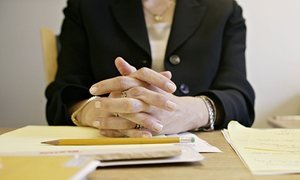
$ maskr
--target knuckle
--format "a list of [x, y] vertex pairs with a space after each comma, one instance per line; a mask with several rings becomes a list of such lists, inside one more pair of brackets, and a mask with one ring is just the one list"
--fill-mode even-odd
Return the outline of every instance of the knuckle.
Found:
[[163, 103], [167, 100], [166, 99], [163, 95], [159, 94], [156, 93], [154, 96], [155, 101], [159, 103]]
[[146, 115], [142, 113], [138, 115], [138, 118], [140, 122], [140, 124], [146, 127], [150, 127], [148, 126], [151, 125], [151, 123], [149, 123], [149, 116]]
[[127, 112], [132, 113], [140, 112], [138, 111], [142, 108], [140, 108], [140, 104], [137, 100], [129, 99], [130, 100], [126, 100], [124, 103], [124, 108], [125, 108]]
[[145, 67], [143, 67], [139, 70], [138, 71], [139, 75], [144, 77], [148, 75], [149, 71], [149, 69]]
[[101, 105], [101, 109], [103, 110], [107, 110], [110, 106], [108, 99], [105, 98], [104, 100], [104, 98], [100, 101]]
[[127, 100], [123, 102], [123, 106], [125, 111], [130, 113], [131, 111], [131, 103]]
[[138, 123], [140, 124], [146, 128], [149, 129], [153, 129], [154, 124], [155, 124], [154, 122], [156, 121], [155, 118], [154, 118], [151, 116], [144, 113], [140, 113], [139, 116], [139, 118], [138, 118], [140, 122]]
[[108, 123], [105, 121], [101, 120], [99, 121], [100, 123], [100, 129], [107, 129], [108, 127]]
[[142, 87], [133, 87], [135, 88], [131, 88], [129, 91], [130, 94], [134, 96], [138, 96], [142, 94], [144, 90], [144, 88]]
[[118, 88], [119, 89], [127, 89], [128, 81], [128, 79], [126, 77], [122, 76], [118, 77], [117, 77], [116, 81], [117, 80], [116, 86], [117, 84]]

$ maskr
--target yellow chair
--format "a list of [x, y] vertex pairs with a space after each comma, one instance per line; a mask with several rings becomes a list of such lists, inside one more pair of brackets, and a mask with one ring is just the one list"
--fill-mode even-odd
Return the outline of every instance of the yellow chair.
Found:
[[58, 48], [57, 37], [53, 31], [51, 29], [47, 28], [41, 28], [40, 33], [41, 34], [42, 50], [44, 62], [45, 73], [46, 81], [47, 85], [53, 81], [54, 80], [57, 69], [57, 64]]

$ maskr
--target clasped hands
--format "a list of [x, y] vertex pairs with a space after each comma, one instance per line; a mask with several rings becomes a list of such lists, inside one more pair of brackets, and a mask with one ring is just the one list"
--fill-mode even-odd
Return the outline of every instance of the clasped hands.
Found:
[[100, 129], [100, 133], [105, 136], [116, 137], [126, 136], [131, 137], [150, 137], [157, 134], [169, 134], [183, 132], [203, 126], [207, 123], [208, 113], [204, 103], [200, 98], [188, 97], [179, 97], [172, 94], [176, 91], [176, 86], [171, 80], [171, 72], [163, 72], [159, 73], [147, 68], [142, 68], [138, 70], [129, 64], [123, 59], [119, 57], [115, 61], [115, 65], [122, 76], [116, 77], [98, 82], [90, 88], [90, 94], [99, 96], [105, 94], [109, 94], [109, 96], [96, 98], [85, 106], [81, 111], [79, 115], [79, 120], [82, 125], [94, 127]]

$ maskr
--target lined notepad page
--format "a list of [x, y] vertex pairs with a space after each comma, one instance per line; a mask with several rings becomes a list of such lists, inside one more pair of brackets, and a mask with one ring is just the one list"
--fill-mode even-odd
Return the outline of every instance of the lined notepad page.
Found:
[[228, 129], [223, 131], [224, 136], [234, 149], [240, 157], [246, 166], [250, 169], [252, 173], [257, 175], [278, 174], [296, 173], [300, 173], [300, 129], [261, 129], [247, 128], [241, 125], [235, 121], [231, 121], [228, 126]]

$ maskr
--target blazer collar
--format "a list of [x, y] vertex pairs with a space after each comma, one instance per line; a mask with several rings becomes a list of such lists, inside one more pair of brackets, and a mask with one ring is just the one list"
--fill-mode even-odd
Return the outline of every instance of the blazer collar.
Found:
[[[167, 57], [191, 36], [196, 30], [199, 26], [202, 19], [205, 13], [206, 7], [198, 3], [202, 0], [177, 0], [176, 5], [172, 27], [167, 47], [166, 56]], [[141, 0], [119, 0], [112, 4], [112, 11], [114, 16], [116, 20], [127, 35], [144, 50], [151, 56], [151, 52], [148, 37]]]
[[113, 16], [114, 14], [116, 20], [127, 35], [144, 50], [149, 54], [147, 55], [151, 55], [150, 45], [149, 43], [147, 31], [144, 16], [141, 0], [119, 0], [112, 4], [112, 8]]
[[198, 3], [202, 0], [177, 0], [176, 7], [173, 20], [172, 28], [169, 39], [167, 48], [166, 57], [167, 57], [191, 36], [196, 30], [200, 25], [202, 19], [205, 13], [206, 8], [207, 7]]

